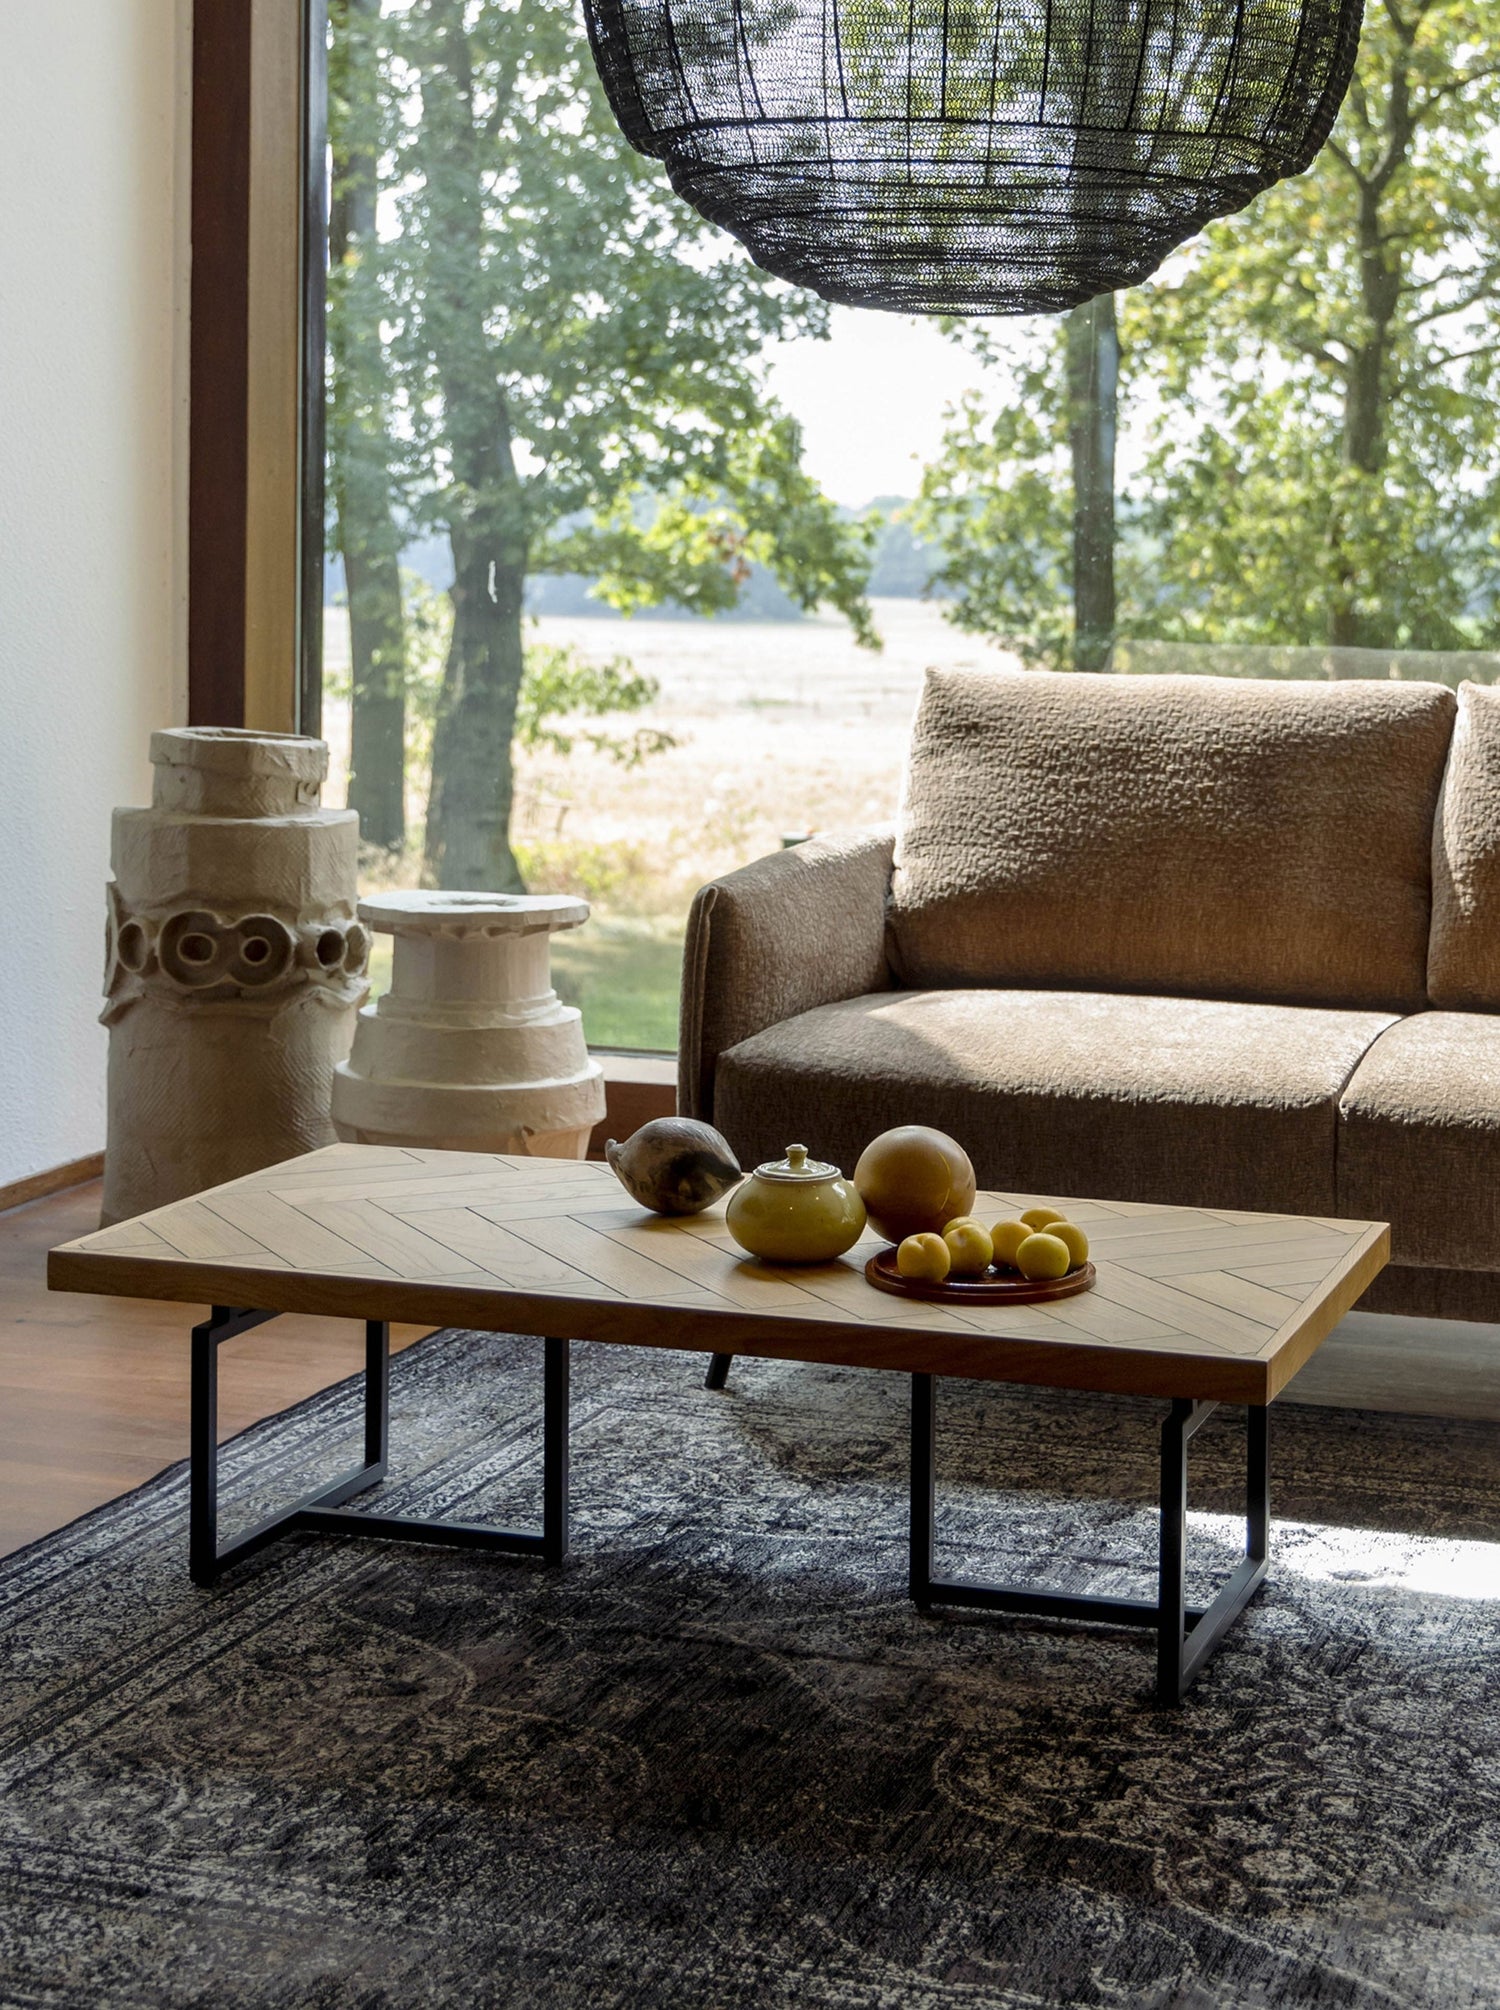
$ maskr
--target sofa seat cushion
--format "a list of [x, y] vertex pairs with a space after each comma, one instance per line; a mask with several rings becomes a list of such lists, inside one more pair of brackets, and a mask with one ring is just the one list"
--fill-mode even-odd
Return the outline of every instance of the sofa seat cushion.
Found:
[[1431, 1011], [1398, 1022], [1374, 1043], [1358, 1065], [1342, 1097], [1338, 1150], [1339, 1212], [1392, 1223], [1392, 1261], [1397, 1264], [1472, 1270], [1500, 1269], [1500, 1015]]
[[850, 1170], [866, 1141], [892, 1124], [926, 1122], [955, 1135], [971, 1153], [981, 1185], [1005, 1189], [1271, 1211], [1333, 1213], [1335, 1201], [1335, 1137], [1339, 1095], [1362, 1055], [1394, 1019], [1388, 1013], [1068, 991], [969, 989], [879, 993], [820, 1007], [775, 1025], [723, 1052], [718, 1063], [713, 1116], [747, 1164], [777, 1155], [794, 1139]]
[[1106, 676], [931, 670], [910, 741], [888, 916], [891, 970], [904, 988], [993, 985], [1119, 990], [1415, 1011], [1426, 1008], [1433, 819], [1455, 712], [1453, 693], [1438, 685], [1359, 681], [1326, 684], [1185, 676]]

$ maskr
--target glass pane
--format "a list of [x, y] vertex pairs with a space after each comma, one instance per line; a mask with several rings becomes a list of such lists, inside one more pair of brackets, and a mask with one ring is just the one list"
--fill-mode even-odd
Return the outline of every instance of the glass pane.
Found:
[[[820, 828], [890, 820], [921, 667], [946, 643], [940, 609], [919, 598], [933, 561], [898, 516], [915, 491], [916, 464], [898, 426], [859, 472], [814, 468], [801, 416], [821, 427], [841, 388], [803, 355], [849, 347], [877, 402], [889, 374], [886, 333], [768, 278], [673, 195], [656, 165], [631, 152], [604, 103], [575, 9], [563, 0], [340, 0], [331, 8], [328, 536], [324, 725], [341, 785], [362, 817], [366, 884], [579, 892], [593, 904], [588, 926], [554, 941], [555, 979], [597, 1045], [674, 1047], [683, 924], [702, 881]], [[934, 328], [900, 323], [895, 337], [919, 343], [927, 445], [936, 446], [944, 389], [981, 371]], [[892, 468], [905, 492], [866, 508]], [[835, 430], [862, 441], [870, 422], [855, 410]]]
[[952, 325], [830, 308], [762, 276], [626, 146], [603, 102], [573, 8], [559, 0], [339, 0], [331, 12], [327, 731], [367, 837], [366, 882], [578, 891], [594, 905], [590, 925], [556, 944], [557, 979], [598, 1045], [672, 1047], [684, 915], [701, 882], [811, 831], [892, 818], [912, 707], [927, 663], [980, 663], [1004, 670], [1493, 680], [1500, 665], [1500, 426], [1500, 214], [1492, 198], [1500, 106], [1500, 27], [1476, 4], [1430, 12], [1414, 41], [1386, 14], [1367, 22], [1355, 88], [1314, 168], [1204, 231], [1145, 286], [1055, 319]]
[[988, 366], [989, 388], [956, 414], [944, 450], [926, 472], [920, 524], [941, 544], [956, 622], [1039, 667], [1286, 677], [1494, 678], [1497, 642], [1497, 357], [1500, 353], [1500, 215], [1493, 200], [1500, 71], [1500, 16], [1480, 5], [1368, 12], [1354, 82], [1330, 142], [1307, 174], [1279, 185], [1189, 243], [1148, 284], [1047, 323], [989, 324], [966, 337]]

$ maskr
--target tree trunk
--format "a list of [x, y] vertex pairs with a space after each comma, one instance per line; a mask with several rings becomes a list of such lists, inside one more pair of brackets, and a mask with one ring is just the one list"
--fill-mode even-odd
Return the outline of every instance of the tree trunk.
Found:
[[[1391, 327], [1399, 299], [1400, 263], [1393, 264], [1385, 243], [1377, 189], [1369, 183], [1361, 187], [1358, 223], [1362, 305], [1365, 323], [1364, 340], [1351, 346], [1345, 380], [1340, 461], [1346, 469], [1373, 479], [1378, 478], [1386, 457], [1386, 379]], [[1336, 557], [1333, 593], [1329, 611], [1328, 640], [1332, 647], [1380, 646], [1382, 622], [1360, 609], [1360, 582], [1356, 565], [1342, 552], [1343, 524], [1336, 514], [1332, 530]]]
[[404, 794], [406, 709], [406, 648], [397, 545], [394, 537], [378, 544], [374, 538], [348, 539], [342, 544], [350, 614], [352, 665], [352, 742], [348, 802], [359, 814], [362, 840], [392, 852], [404, 846], [406, 840]]
[[1117, 615], [1115, 573], [1116, 515], [1115, 479], [1119, 346], [1114, 294], [1106, 293], [1070, 311], [1065, 330], [1073, 494], [1074, 668], [1084, 671], [1105, 671], [1112, 667]]
[[508, 837], [513, 801], [513, 737], [524, 664], [523, 619], [528, 556], [524, 543], [496, 526], [489, 510], [477, 509], [466, 517], [455, 516], [448, 529], [456, 573], [451, 591], [454, 619], [434, 729], [432, 786], [427, 817], [425, 871], [429, 883], [453, 889], [516, 892], [526, 889]]
[[357, 93], [373, 90], [374, 78], [359, 71], [374, 60], [370, 25], [379, 19], [380, 0], [345, 0], [342, 23], [335, 16], [336, 42], [344, 42], [344, 91], [350, 109], [332, 161], [331, 260], [342, 281], [334, 322], [330, 431], [333, 445], [331, 479], [338, 543], [343, 556], [351, 635], [352, 750], [348, 802], [358, 813], [363, 841], [393, 851], [405, 845], [404, 785], [407, 664], [399, 563], [400, 537], [392, 506], [386, 446], [386, 402], [379, 334], [380, 302], [370, 273], [360, 273], [360, 260], [373, 258], [376, 247], [377, 157], [353, 104]]
[[450, 534], [454, 553], [454, 621], [434, 736], [432, 789], [427, 822], [426, 872], [432, 883], [451, 889], [524, 892], [524, 883], [508, 839], [513, 797], [513, 736], [523, 663], [522, 621], [526, 562], [501, 567], [490, 560], [490, 539], [455, 524]]
[[[1374, 480], [1381, 474], [1387, 457], [1386, 417], [1393, 329], [1402, 296], [1405, 267], [1400, 234], [1388, 232], [1380, 203], [1394, 175], [1407, 158], [1415, 132], [1406, 61], [1398, 61], [1392, 70], [1382, 162], [1376, 174], [1358, 177], [1357, 246], [1364, 339], [1350, 345], [1344, 388], [1341, 457], [1344, 468]], [[1336, 515], [1330, 530], [1334, 548], [1334, 585], [1329, 611], [1328, 640], [1331, 646], [1384, 646], [1390, 641], [1389, 622], [1361, 613], [1359, 568], [1342, 550], [1343, 528]]]
[[523, 667], [522, 619], [528, 559], [524, 498], [513, 455], [509, 412], [486, 326], [491, 303], [485, 291], [483, 162], [478, 150], [470, 47], [460, 0], [429, 0], [428, 13], [437, 34], [437, 59], [422, 77], [424, 126], [429, 130], [432, 200], [443, 221], [427, 283], [433, 303], [434, 348], [453, 478], [448, 526], [454, 561], [454, 622], [435, 726], [425, 870], [430, 882], [450, 888], [504, 892], [524, 889], [508, 836], [514, 789], [512, 741]]

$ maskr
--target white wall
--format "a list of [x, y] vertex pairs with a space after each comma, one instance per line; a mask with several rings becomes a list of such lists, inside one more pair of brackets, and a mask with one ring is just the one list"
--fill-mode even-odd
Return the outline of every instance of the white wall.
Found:
[[189, 10], [184, 0], [0, 0], [0, 1186], [103, 1147], [105, 1035], [98, 1023], [110, 807], [149, 799], [148, 733], [185, 717], [186, 278]]

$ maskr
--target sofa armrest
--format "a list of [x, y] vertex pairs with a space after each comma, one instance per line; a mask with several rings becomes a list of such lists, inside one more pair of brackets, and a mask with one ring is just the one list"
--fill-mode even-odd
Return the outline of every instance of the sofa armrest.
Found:
[[679, 1039], [679, 1113], [712, 1121], [714, 1067], [720, 1053], [767, 1027], [815, 1007], [890, 988], [891, 978], [885, 947], [885, 908], [895, 841], [890, 831], [861, 831], [819, 837], [754, 862], [699, 889], [691, 909], [684, 951]]

